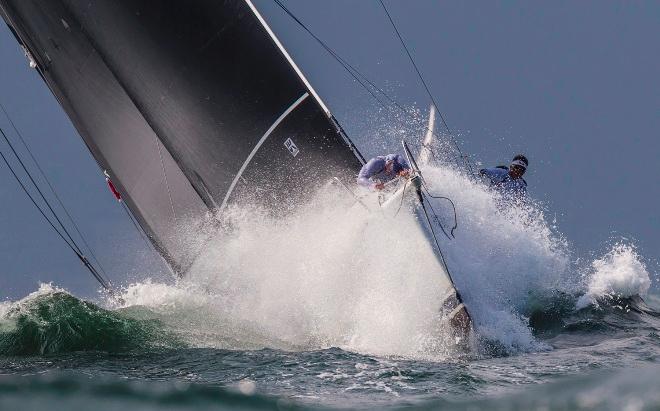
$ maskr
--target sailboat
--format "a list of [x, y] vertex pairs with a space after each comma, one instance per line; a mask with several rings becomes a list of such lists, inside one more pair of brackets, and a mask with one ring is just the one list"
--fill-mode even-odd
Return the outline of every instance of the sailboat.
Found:
[[[30, 60], [68, 115], [103, 172], [157, 250], [177, 275], [184, 276], [200, 251], [183, 245], [178, 236], [184, 224], [220, 214], [229, 207], [255, 203], [276, 215], [290, 213], [296, 205], [309, 200], [319, 182], [334, 180], [349, 188], [365, 159], [250, 0], [160, 1], [157, 6], [146, 0], [85, 1], [73, 0], [0, 0], [0, 12]], [[450, 322], [456, 329], [469, 330], [470, 318], [451, 279], [428, 217], [424, 220], [418, 210], [410, 219], [428, 239], [428, 249], [419, 252], [438, 261], [435, 269], [447, 295], [441, 303], [448, 310]], [[385, 210], [404, 196], [418, 200], [423, 210], [420, 168], [416, 168], [411, 181], [379, 206]], [[406, 154], [414, 164], [411, 151], [405, 146]]]

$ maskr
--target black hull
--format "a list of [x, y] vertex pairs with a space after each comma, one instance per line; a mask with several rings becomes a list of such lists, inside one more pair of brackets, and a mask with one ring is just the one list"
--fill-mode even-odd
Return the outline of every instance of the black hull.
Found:
[[102, 169], [107, 170], [134, 214], [157, 248], [176, 272], [182, 273], [196, 251], [181, 243], [181, 226], [237, 202], [254, 203], [280, 214], [307, 199], [315, 187], [336, 176], [349, 182], [360, 167], [359, 153], [341, 132], [326, 108], [248, 0], [151, 1], [145, 0], [0, 0], [2, 15], [19, 40], [32, 55], [40, 73], [72, 121]]

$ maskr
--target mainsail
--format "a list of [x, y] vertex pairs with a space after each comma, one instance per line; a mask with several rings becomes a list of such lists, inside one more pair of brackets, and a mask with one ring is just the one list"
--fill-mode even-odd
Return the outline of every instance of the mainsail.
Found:
[[156, 3], [145, 0], [0, 0], [0, 12], [79, 132], [101, 168], [106, 170], [158, 251], [180, 275], [191, 264], [195, 251], [180, 243], [181, 226], [243, 200], [282, 213], [310, 195], [317, 183], [337, 177], [348, 182], [359, 168], [362, 157], [249, 0], [162, 0]]

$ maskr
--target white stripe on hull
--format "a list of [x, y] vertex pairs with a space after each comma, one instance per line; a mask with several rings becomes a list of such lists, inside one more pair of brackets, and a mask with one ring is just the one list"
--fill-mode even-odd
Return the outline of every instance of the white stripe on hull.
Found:
[[252, 150], [235, 176], [227, 192], [219, 209], [219, 211], [223, 211], [236, 185], [247, 167], [260, 148], [270, 135], [285, 118], [310, 95], [306, 92], [281, 114], [260, 139]]

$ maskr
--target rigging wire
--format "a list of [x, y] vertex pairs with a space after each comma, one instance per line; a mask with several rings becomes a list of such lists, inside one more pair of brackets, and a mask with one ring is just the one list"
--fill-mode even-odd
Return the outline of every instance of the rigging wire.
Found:
[[0, 107], [19, 139], [25, 148], [32, 161], [35, 165], [41, 176], [48, 186], [53, 195], [73, 226], [76, 232], [89, 252], [92, 258], [106, 278], [107, 274], [102, 265], [96, 256], [92, 247], [91, 247], [82, 233], [79, 227], [64, 204], [60, 197], [40, 165], [20, 131], [19, 131], [4, 105], [0, 101]]
[[357, 69], [356, 69], [340, 56], [322, 40], [317, 36], [300, 20], [279, 0], [274, 0], [275, 3], [288, 15], [302, 28], [328, 52], [336, 61], [340, 63], [343, 67], [364, 89], [368, 91], [371, 95], [379, 104], [385, 108], [387, 107], [370, 88], [366, 85], [364, 81], [359, 78], [360, 77], [364, 78]]
[[403, 205], [405, 197], [405, 192], [409, 179], [405, 179], [404, 185], [402, 189], [402, 194], [400, 203], [395, 214], [394, 213], [394, 217], [398, 216], [399, 213]]
[[[404, 107], [393, 98], [385, 91], [373, 82], [365, 75], [343, 58], [314, 33], [296, 16], [279, 0], [272, 0], [319, 44], [352, 76], [380, 105], [386, 109], [398, 109], [412, 120], [414, 125], [419, 120], [413, 111]], [[441, 138], [435, 131], [427, 126], [418, 126], [417, 128], [431, 132], [437, 139]], [[390, 106], [384, 104], [374, 91], [374, 90], [383, 95], [389, 102]], [[463, 162], [465, 168], [465, 157], [462, 157], [462, 152], [458, 150]], [[455, 139], [451, 136], [456, 146], [457, 146]], [[457, 163], [460, 167], [460, 163]], [[468, 170], [471, 172], [471, 168]]]
[[456, 139], [455, 139], [452, 131], [448, 125], [444, 116], [439, 109], [438, 105], [414, 59], [405, 42], [388, 10], [383, 0], [379, 0], [379, 1], [385, 12], [396, 34], [400, 41], [424, 88], [432, 103], [439, 115], [445, 128], [446, 129], [463, 161], [464, 165], [470, 174], [474, 174], [471, 164], [461, 150]]
[[[282, 3], [281, 0], [274, 0], [275, 3], [315, 40], [383, 107], [388, 108], [365, 83], [371, 86], [389, 100], [391, 104], [409, 116], [415, 121], [417, 120], [413, 113], [402, 106], [387, 93], [371, 81], [363, 74], [339, 55], [322, 40], [317, 36]], [[387, 9], [382, 0], [379, 0], [385, 11], [414, 67], [436, 110], [440, 115], [442, 121], [466, 169], [470, 176], [474, 174], [471, 164], [461, 150], [455, 138], [426, 83]], [[452, 277], [436, 236], [421, 192], [420, 194], [420, 201], [426, 218], [428, 222], [443, 263], [448, 274], [453, 283]], [[455, 205], [451, 199], [444, 197], [436, 196], [432, 196], [425, 184], [424, 186], [427, 195], [433, 198], [447, 199], [451, 204], [454, 212], [454, 217], [455, 223], [450, 232], [451, 236], [454, 237], [453, 231], [458, 227]], [[427, 126], [423, 127], [439, 139], [439, 136], [433, 130]], [[451, 239], [441, 224], [439, 224], [445, 236]], [[437, 215], [429, 202], [434, 215], [438, 219]], [[461, 298], [457, 291], [457, 297], [460, 302]]]
[[56, 225], [48, 216], [46, 212], [38, 203], [16, 172], [7, 158], [4, 153], [0, 149], [0, 155], [14, 177], [30, 200], [44, 218], [58, 235], [76, 255], [96, 280], [100, 283], [103, 288], [112, 293], [112, 286], [110, 282], [104, 278], [85, 256], [82, 250], [73, 238], [50, 204], [13, 146], [2, 128], [0, 128], [0, 133], [3, 137], [31, 182], [55, 220], [59, 225], [60, 229]]
[[74, 243], [72, 244], [60, 231], [47, 215], [29, 191], [14, 169], [11, 165], [4, 153], [0, 149], [0, 156], [10, 171], [13, 176], [27, 196], [49, 225], [76, 255], [90, 272], [97, 281], [108, 291], [112, 293], [112, 287], [109, 281], [105, 280], [84, 255], [79, 251], [79, 247]]
[[78, 255], [78, 251], [63, 235], [46, 214], [43, 210], [38, 204], [32, 195], [18, 176], [17, 174], [2, 151], [0, 149], [0, 155], [10, 171], [20, 186], [31, 201], [46, 220], [49, 224], [68, 246]]
[[[90, 254], [105, 276], [108, 277], [103, 267], [98, 260], [93, 250], [88, 244], [72, 217], [65, 207], [48, 179], [36, 160], [21, 134], [17, 129], [3, 105], [2, 110], [23, 143], [34, 162], [60, 204], [71, 221], [74, 227], [80, 236], [83, 242], [89, 250]], [[145, 241], [148, 249], [154, 246], [145, 236], [144, 232], [138, 225], [129, 208], [122, 202], [123, 209], [133, 224], [141, 238]], [[59, 100], [58, 95], [46, 79], [46, 75], [40, 65], [36, 64], [33, 66], [44, 80], [44, 82], [53, 95]], [[103, 280], [102, 285], [111, 294], [115, 293], [111, 287], [111, 282]], [[25, 52], [29, 53], [24, 41], [17, 32], [14, 32]], [[95, 269], [83, 255], [83, 262], [90, 271]], [[99, 169], [103, 169], [103, 167], [93, 155], [93, 157]], [[85, 142], [88, 150], [92, 151], [89, 145]], [[30, 53], [29, 60], [34, 61]], [[82, 255], [82, 251], [78, 254]], [[79, 250], [81, 249], [76, 245]]]
[[124, 201], [121, 201], [121, 205], [124, 211], [146, 245], [148, 250], [149, 249], [153, 248], [153, 244], [148, 240], [147, 235], [144, 231], [139, 225], [135, 218]]
[[29, 171], [5, 133], [4, 130], [0, 129], [0, 133], [3, 137], [26, 174], [30, 180], [43, 201], [50, 211], [57, 222], [73, 245], [76, 247], [76, 251], [80, 254], [82, 254], [82, 250], [77, 245], [75, 241], [62, 222], [55, 212]]
[[[44, 82], [55, 98], [62, 104], [58, 95], [53, 88], [47, 78], [43, 68], [38, 64], [29, 50], [26, 43], [19, 33], [14, 30], [11, 24], [9, 27], [19, 42], [30, 61], [30, 67], [35, 68], [39, 75], [43, 78]], [[136, 227], [139, 234], [144, 239], [148, 246], [153, 246], [143, 235], [143, 231], [139, 228], [137, 226], [131, 211], [123, 204], [124, 208], [130, 219]], [[94, 254], [93, 250], [87, 243], [72, 218], [71, 219], [72, 223], [80, 235], [83, 241], [87, 246], [92, 256], [105, 275], [103, 268]], [[5, 114], [23, 142], [23, 138], [14, 125], [3, 106]], [[50, 183], [36, 161], [35, 159], [35, 163], [49, 185], [53, 189]], [[110, 285], [107, 286], [102, 284], [112, 295], [114, 292]], [[104, 169], [96, 157], [92, 156], [100, 169]], [[90, 271], [94, 268], [87, 262], [86, 266]], [[92, 151], [91, 147], [85, 142], [86, 146], [90, 152]], [[61, 205], [62, 204], [54, 190], [52, 191], [58, 199]], [[26, 146], [31, 157], [34, 158], [26, 144]], [[62, 205], [66, 213], [70, 216], [65, 207]], [[87, 261], [86, 258], [83, 262]]]

